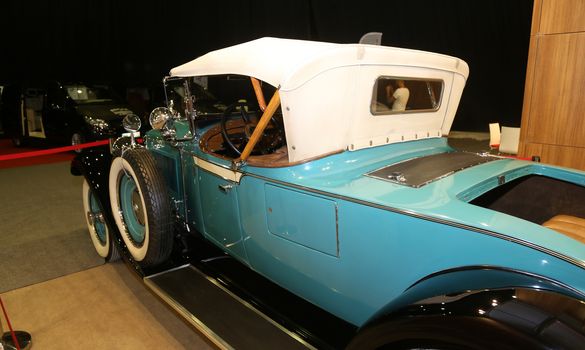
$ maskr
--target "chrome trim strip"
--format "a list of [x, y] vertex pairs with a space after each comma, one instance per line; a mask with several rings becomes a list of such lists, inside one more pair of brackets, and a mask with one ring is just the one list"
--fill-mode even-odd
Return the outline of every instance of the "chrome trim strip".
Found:
[[232, 347], [214, 332], [205, 325], [204, 323], [178, 303], [161, 289], [147, 277], [142, 280], [144, 280], [145, 285], [149, 288], [187, 321], [192, 325], [221, 350], [234, 350], [234, 348]]
[[221, 284], [215, 279], [205, 274], [196, 268], [191, 265], [191, 269], [198, 273], [203, 277], [220, 289], [242, 304], [244, 306], [258, 315], [286, 334], [300, 343], [309, 349], [314, 350], [318, 350], [303, 339], [298, 335], [290, 331], [275, 321], [235, 294]]
[[144, 277], [144, 279], [150, 279], [167, 273], [170, 272], [176, 271], [190, 266], [191, 265], [187, 263], [182, 265], [181, 265], [164, 271], [149, 275]]
[[241, 178], [243, 174], [241, 172], [235, 171], [230, 169], [210, 162], [202, 159], [196, 156], [193, 156], [194, 162], [195, 165], [201, 168], [219, 176], [224, 179], [232, 182], [239, 183]]
[[427, 215], [370, 202], [358, 199], [336, 194], [281, 181], [264, 177], [260, 175], [248, 173], [244, 173], [243, 176], [250, 176], [265, 181], [293, 188], [300, 190], [325, 196], [355, 203], [383, 210], [405, 215], [424, 220], [434, 222], [468, 230], [505, 240], [531, 248], [560, 259], [579, 267], [585, 269], [585, 261], [578, 260], [538, 245], [513, 237], [492, 231], [433, 217]]

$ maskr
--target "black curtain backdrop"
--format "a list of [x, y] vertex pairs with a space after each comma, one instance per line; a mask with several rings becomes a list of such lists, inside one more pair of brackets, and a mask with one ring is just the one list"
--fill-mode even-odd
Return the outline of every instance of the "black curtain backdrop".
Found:
[[527, 0], [409, 0], [362, 1], [300, 0], [162, 1], [158, 0], [69, 0], [21, 1], [0, 1], [0, 84], [18, 83], [41, 84], [48, 80], [102, 82], [121, 87], [156, 86], [171, 68], [212, 50], [266, 36], [348, 43], [356, 43], [365, 32], [375, 31], [384, 32], [383, 45], [420, 49], [452, 55], [463, 59], [470, 65], [470, 74], [453, 130], [487, 131], [489, 122], [497, 121], [504, 125], [519, 126], [520, 122], [533, 1]]

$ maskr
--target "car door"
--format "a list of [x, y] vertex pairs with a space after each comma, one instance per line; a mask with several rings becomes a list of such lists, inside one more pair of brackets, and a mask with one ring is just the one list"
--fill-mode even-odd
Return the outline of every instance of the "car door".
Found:
[[242, 173], [228, 169], [227, 164], [222, 164], [219, 160], [212, 157], [207, 160], [201, 158], [195, 157], [195, 163], [198, 168], [199, 191], [205, 235], [211, 240], [228, 252], [243, 261], [247, 262], [246, 254], [243, 243], [238, 204], [238, 184]]
[[62, 135], [68, 135], [68, 128], [69, 126], [65, 117], [66, 106], [64, 92], [58, 85], [57, 83], [51, 83], [47, 89], [47, 97], [45, 103], [44, 113], [45, 129], [48, 136], [52, 138], [57, 138]]
[[25, 136], [33, 138], [46, 138], [44, 123], [44, 112], [43, 110], [46, 98], [45, 97], [45, 90], [37, 88], [27, 88], [24, 93], [21, 113], [23, 122], [23, 130], [26, 130]]

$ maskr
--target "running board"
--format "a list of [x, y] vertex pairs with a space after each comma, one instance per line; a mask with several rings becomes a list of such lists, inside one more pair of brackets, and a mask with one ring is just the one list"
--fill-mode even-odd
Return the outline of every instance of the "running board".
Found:
[[255, 350], [260, 348], [286, 350], [291, 349], [316, 349], [296, 334], [289, 331], [228, 290], [213, 278], [209, 277], [192, 265], [186, 265], [143, 278], [145, 284], [212, 342], [221, 349]]

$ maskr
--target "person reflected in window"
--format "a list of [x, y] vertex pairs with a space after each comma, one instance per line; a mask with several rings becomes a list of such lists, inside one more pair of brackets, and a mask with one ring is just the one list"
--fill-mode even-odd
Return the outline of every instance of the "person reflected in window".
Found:
[[391, 82], [386, 87], [386, 96], [388, 101], [388, 105], [391, 106], [391, 111], [405, 111], [406, 107], [409, 97], [409, 89], [405, 85], [404, 80], [396, 80], [395, 82], [397, 87], [395, 89]]

